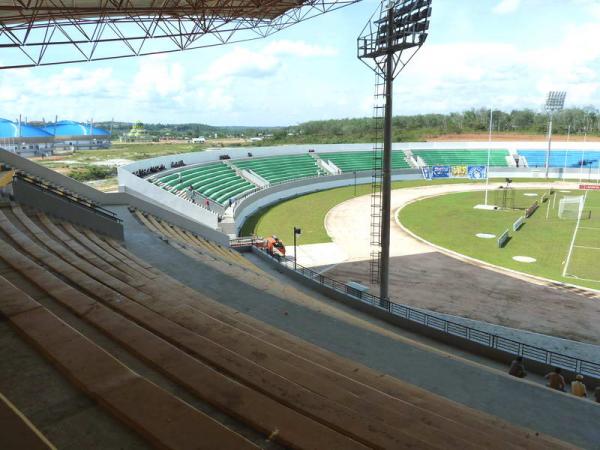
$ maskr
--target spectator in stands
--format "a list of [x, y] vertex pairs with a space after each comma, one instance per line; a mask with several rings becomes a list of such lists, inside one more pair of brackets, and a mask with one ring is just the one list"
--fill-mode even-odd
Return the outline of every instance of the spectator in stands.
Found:
[[212, 209], [210, 207], [210, 200], [207, 198], [205, 201], [205, 205], [208, 210]]
[[194, 191], [192, 186], [191, 184], [188, 188], [188, 198], [191, 200], [195, 199], [194, 198]]
[[561, 368], [556, 367], [553, 371], [545, 375], [545, 378], [549, 380], [547, 386], [553, 389], [563, 391], [565, 390], [565, 382], [564, 378], [561, 374]]
[[170, 164], [171, 168], [175, 168], [182, 167], [186, 165], [183, 160], [179, 160], [181, 161], [171, 162]]
[[575, 380], [571, 382], [571, 393], [576, 396], [579, 397], [587, 397], [587, 392], [585, 384], [583, 382], [583, 378], [584, 378], [581, 374], [577, 374]]
[[231, 208], [233, 204], [233, 198], [229, 198], [228, 203], [229, 203], [229, 207]]
[[513, 360], [510, 366], [509, 371], [508, 373], [513, 376], [520, 378], [523, 378], [527, 376], [523, 362], [523, 358], [522, 356], [518, 356], [517, 358]]
[[166, 169], [166, 167], [162, 164], [159, 166], [154, 166], [144, 169], [139, 169], [133, 172], [133, 173], [139, 177], [144, 177], [148, 175], [160, 172]]
[[600, 403], [600, 387], [596, 387], [594, 391], [594, 397], [596, 402], [599, 403]]

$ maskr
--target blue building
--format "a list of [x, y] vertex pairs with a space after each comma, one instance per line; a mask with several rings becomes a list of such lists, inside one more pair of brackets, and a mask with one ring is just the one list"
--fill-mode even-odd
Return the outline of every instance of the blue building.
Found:
[[73, 121], [65, 120], [49, 124], [42, 129], [54, 137], [54, 144], [55, 150], [67, 150], [90, 149], [106, 148], [110, 147], [110, 132], [100, 128], [94, 127], [93, 124], [85, 124]]
[[54, 145], [54, 136], [40, 128], [23, 123], [19, 121], [12, 121], [0, 118], [0, 147], [23, 156], [39, 156], [52, 154]]

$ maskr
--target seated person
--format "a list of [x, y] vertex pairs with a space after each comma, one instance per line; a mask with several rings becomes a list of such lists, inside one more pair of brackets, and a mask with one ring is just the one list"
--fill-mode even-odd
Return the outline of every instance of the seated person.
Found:
[[576, 396], [579, 397], [587, 397], [587, 392], [585, 384], [583, 382], [583, 378], [584, 378], [581, 374], [577, 374], [575, 380], [571, 382], [571, 393]]
[[563, 391], [565, 390], [565, 382], [564, 378], [561, 374], [561, 368], [556, 367], [553, 371], [545, 375], [545, 378], [549, 380], [548, 384], [547, 386], [553, 389]]
[[508, 373], [513, 376], [520, 378], [523, 378], [527, 376], [527, 374], [525, 370], [523, 362], [523, 358], [522, 356], [518, 356], [515, 360], [513, 360], [510, 366]]

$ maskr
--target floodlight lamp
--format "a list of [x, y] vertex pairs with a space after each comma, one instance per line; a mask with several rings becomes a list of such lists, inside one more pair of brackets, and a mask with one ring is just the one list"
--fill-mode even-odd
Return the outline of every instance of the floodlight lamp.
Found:
[[373, 20], [377, 13], [371, 18], [358, 39], [358, 58], [363, 59], [374, 59], [396, 53], [400, 53], [405, 50], [413, 48], [419, 48], [426, 40], [428, 33], [430, 21], [432, 0], [397, 0], [388, 2], [384, 0], [379, 7], [379, 17]]
[[547, 97], [545, 107], [546, 111], [551, 112], [558, 111], [563, 109], [566, 96], [566, 91], [550, 91]]

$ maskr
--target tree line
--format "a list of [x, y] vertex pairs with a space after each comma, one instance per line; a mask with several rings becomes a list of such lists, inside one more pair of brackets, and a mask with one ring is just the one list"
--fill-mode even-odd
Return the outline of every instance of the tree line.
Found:
[[[427, 114], [400, 116], [393, 117], [392, 128], [394, 141], [420, 140], [426, 138], [446, 134], [487, 133], [490, 126], [490, 109], [472, 109], [467, 111], [444, 114]], [[307, 142], [322, 143], [372, 141], [376, 131], [374, 118], [356, 118], [350, 119], [311, 121], [274, 132], [274, 140], [285, 142]], [[508, 111], [494, 110], [492, 116], [492, 127], [493, 133], [545, 134], [548, 129], [548, 113], [527, 109]], [[587, 134], [600, 135], [600, 112], [594, 107], [564, 109], [554, 114], [553, 123], [553, 133], [560, 134], [582, 135]]]
[[[150, 135], [161, 136], [170, 135], [174, 137], [187, 138], [202, 136], [217, 136], [247, 137], [262, 136], [266, 138], [256, 145], [269, 145], [285, 143], [336, 143], [369, 142], [374, 140], [376, 133], [374, 118], [353, 118], [310, 121], [291, 126], [277, 127], [243, 126], [214, 126], [196, 123], [172, 124], [143, 124]], [[483, 108], [445, 114], [426, 114], [395, 116], [392, 121], [393, 141], [415, 141], [446, 134], [487, 133], [490, 123], [490, 110]], [[494, 133], [545, 134], [548, 127], [548, 114], [530, 109], [519, 109], [508, 112], [494, 109], [492, 116], [492, 128]], [[565, 109], [554, 114], [553, 132], [557, 134], [572, 135], [600, 135], [600, 111], [594, 107], [589, 107]], [[106, 122], [96, 124], [112, 130], [115, 137], [128, 132], [133, 124], [122, 122]]]

